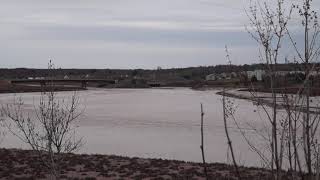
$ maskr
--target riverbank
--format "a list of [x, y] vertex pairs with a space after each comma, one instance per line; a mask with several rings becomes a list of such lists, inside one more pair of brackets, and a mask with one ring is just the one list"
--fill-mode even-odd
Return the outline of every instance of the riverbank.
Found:
[[[3, 82], [0, 82], [0, 93], [23, 93], [34, 92], [38, 92], [47, 91], [48, 89], [49, 88], [44, 88], [40, 86], [36, 85], [29, 85], [17, 84], [5, 83], [5, 81], [1, 81]], [[85, 88], [78, 87], [74, 86], [67, 86], [57, 85], [55, 86], [54, 87], [54, 91], [74, 91], [85, 90]]]
[[[256, 92], [248, 91], [250, 90], [243, 88], [245, 89], [234, 88], [236, 89], [229, 89], [224, 91], [220, 91], [215, 94], [222, 95], [220, 96], [224, 95], [227, 97], [235, 98], [240, 99], [251, 101], [256, 105], [262, 105], [262, 104], [266, 105], [270, 107], [273, 105], [273, 98], [271, 93], [267, 92]], [[277, 94], [276, 96], [277, 100], [277, 104], [278, 108], [283, 109], [284, 101], [282, 94]]]
[[[110, 155], [62, 154], [62, 163], [60, 166], [62, 170], [61, 175], [61, 179], [143, 179], [205, 179], [202, 164], [181, 161], [156, 159], [133, 158]], [[0, 149], [0, 179], [44, 179], [48, 178], [48, 171], [41, 164], [35, 152], [30, 150], [8, 149]], [[207, 164], [210, 179], [220, 180], [231, 179], [236, 179], [234, 168], [230, 165], [215, 163]], [[240, 170], [243, 179], [249, 180], [267, 180], [271, 178], [271, 172], [265, 169], [253, 168], [247, 168], [241, 167]]]
[[[266, 105], [270, 107], [274, 106], [273, 105], [273, 100], [272, 93], [266, 90], [267, 91], [251, 91], [248, 89], [242, 88], [244, 89], [229, 89], [224, 92], [222, 91], [217, 92], [216, 94], [221, 95], [225, 94], [224, 95], [228, 97], [240, 99], [244, 99], [250, 101], [251, 101], [256, 105]], [[297, 94], [292, 94], [288, 91], [287, 94], [282, 93], [278, 93], [276, 94], [277, 104], [277, 108], [279, 109], [283, 109], [288, 106], [287, 105], [285, 101], [285, 97], [284, 97], [286, 94], [288, 99], [293, 102], [299, 100], [297, 99], [302, 98]], [[314, 95], [310, 97], [310, 111], [311, 113], [315, 113], [319, 112], [318, 100], [317, 99], [317, 94], [312, 94]], [[297, 106], [290, 107], [290, 109], [295, 110], [301, 110], [305, 108], [301, 105], [297, 105]]]

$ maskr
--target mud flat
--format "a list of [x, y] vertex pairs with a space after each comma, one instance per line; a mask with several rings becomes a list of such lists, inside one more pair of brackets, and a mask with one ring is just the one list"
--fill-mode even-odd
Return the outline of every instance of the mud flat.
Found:
[[[225, 94], [224, 95], [228, 97], [240, 99], [244, 99], [250, 101], [251, 101], [256, 105], [261, 105], [263, 104], [268, 106], [271, 107], [273, 106], [273, 100], [272, 95], [273, 94], [268, 91], [250, 91], [247, 89], [229, 89], [224, 92], [222, 91], [217, 92], [216, 94], [221, 95]], [[291, 93], [296, 91], [286, 91], [288, 92], [284, 92], [280, 93], [276, 92], [277, 104], [277, 108], [282, 109], [286, 106], [286, 102], [284, 100], [284, 95], [287, 95], [289, 99], [293, 101], [297, 101], [301, 97], [297, 94]], [[313, 113], [317, 113], [319, 110], [318, 102], [319, 96], [314, 92], [310, 98], [310, 112]], [[303, 109], [303, 105], [298, 105], [295, 107], [291, 107], [294, 111], [294, 108]]]

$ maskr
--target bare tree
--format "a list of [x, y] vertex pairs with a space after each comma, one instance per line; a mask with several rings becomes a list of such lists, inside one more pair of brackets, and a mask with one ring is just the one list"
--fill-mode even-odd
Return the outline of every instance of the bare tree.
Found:
[[[252, 99], [259, 108], [261, 108], [268, 124], [265, 129], [271, 129], [271, 132], [264, 133], [247, 123], [249, 128], [265, 141], [270, 148], [270, 159], [253, 143], [247, 138], [235, 118], [232, 116], [236, 125], [252, 150], [258, 154], [264, 162], [268, 163], [274, 175], [274, 179], [281, 179], [284, 164], [287, 165], [291, 175], [291, 179], [296, 179], [297, 171], [301, 179], [319, 179], [320, 173], [320, 145], [319, 141], [320, 135], [319, 129], [320, 119], [320, 102], [319, 98], [311, 98], [312, 84], [311, 78], [315, 71], [315, 65], [318, 61], [320, 54], [319, 36], [320, 32], [316, 11], [312, 9], [312, 0], [303, 0], [301, 5], [293, 5], [286, 9], [284, 8], [285, 0], [275, 0], [277, 5], [274, 9], [270, 5], [271, 1], [261, 2], [251, 5], [247, 14], [250, 21], [250, 25], [247, 29], [251, 36], [257, 41], [260, 46], [260, 60], [266, 64], [267, 75], [270, 81], [271, 100], [265, 100], [259, 97], [253, 86], [251, 91]], [[278, 84], [279, 75], [277, 71], [278, 62], [281, 57], [281, 45], [285, 36], [290, 39], [300, 61], [296, 63], [302, 70], [305, 77], [296, 93], [292, 95], [288, 95], [286, 91], [279, 93]], [[289, 30], [288, 23], [294, 9], [298, 9], [298, 14], [302, 19], [302, 24], [304, 35], [304, 40], [302, 45], [295, 42], [293, 37]], [[302, 52], [299, 48], [303, 45]], [[288, 61], [287, 55], [285, 60]]]
[[303, 143], [302, 144], [304, 153], [304, 157], [307, 168], [308, 174], [308, 179], [312, 179], [313, 173], [313, 168], [318, 174], [319, 170], [318, 159], [319, 155], [318, 146], [319, 148], [317, 133], [319, 122], [318, 112], [311, 114], [310, 103], [310, 92], [312, 88], [310, 77], [314, 69], [314, 65], [318, 60], [320, 53], [320, 47], [319, 40], [320, 28], [318, 22], [317, 12], [312, 9], [312, 0], [303, 0], [303, 4], [293, 6], [297, 9], [302, 20], [301, 22], [303, 29], [304, 35], [304, 39], [303, 43], [304, 47], [301, 53], [297, 44], [293, 39], [288, 29], [287, 29], [290, 39], [302, 66], [303, 66], [305, 77], [304, 83], [302, 85], [301, 90], [304, 97], [299, 100], [303, 105], [302, 110], [304, 112], [302, 120]]
[[[229, 99], [226, 99], [225, 92], [226, 91], [224, 87], [223, 89], [222, 96], [223, 96], [222, 100], [223, 114], [223, 119], [225, 132], [227, 140], [228, 147], [230, 150], [231, 155], [234, 167], [235, 167], [236, 173], [239, 180], [241, 180], [241, 175], [239, 170], [238, 165], [236, 161], [231, 139], [229, 134], [227, 121], [230, 117], [234, 118], [235, 109], [233, 105], [235, 104]], [[225, 46], [225, 49], [227, 61], [231, 68], [231, 65], [232, 61], [231, 61], [229, 52], [227, 46]]]
[[[75, 123], [82, 112], [78, 110], [79, 104], [79, 100], [75, 92], [71, 97], [69, 102], [62, 99], [60, 99], [54, 91], [53, 82], [49, 83], [49, 91], [41, 93], [39, 104], [34, 106], [34, 114], [31, 115], [23, 110], [23, 106], [24, 104], [21, 98], [14, 100], [13, 104], [8, 104], [2, 107], [2, 111], [9, 119], [13, 127], [8, 124], [9, 130], [15, 135], [30, 146], [34, 150], [37, 152], [42, 162], [49, 170], [52, 176], [51, 178], [55, 179], [59, 178], [60, 169], [59, 166], [61, 155], [63, 153], [70, 153], [79, 149], [82, 143], [82, 139], [76, 139], [75, 134]], [[54, 67], [50, 60], [48, 71], [51, 72]]]
[[242, 179], [241, 176], [238, 165], [236, 161], [234, 151], [228, 129], [228, 124], [227, 124], [229, 116], [234, 117], [235, 108], [233, 106], [233, 102], [230, 100], [226, 98], [225, 93], [225, 89], [223, 89], [223, 96], [222, 100], [223, 108], [223, 115], [224, 127], [227, 140], [228, 147], [230, 150], [231, 155], [232, 159], [236, 172], [238, 179], [240, 180]]
[[262, 4], [258, 3], [250, 6], [249, 12], [247, 12], [248, 17], [250, 21], [250, 28], [248, 28], [248, 31], [251, 35], [258, 43], [262, 49], [262, 52], [260, 57], [262, 62], [265, 62], [267, 69], [267, 73], [270, 80], [270, 86], [272, 97], [272, 113], [265, 111], [268, 115], [272, 130], [270, 146], [271, 146], [271, 169], [273, 170], [275, 164], [276, 174], [275, 172], [277, 180], [280, 178], [281, 164], [281, 153], [279, 139], [277, 131], [279, 122], [278, 123], [277, 110], [277, 93], [274, 88], [277, 86], [276, 75], [277, 70], [276, 69], [278, 62], [282, 41], [286, 33], [286, 28], [291, 16], [292, 8], [287, 13], [284, 7], [284, 0], [276, 0], [277, 6], [273, 9], [265, 2]]
[[[5, 122], [4, 124], [5, 120], [5, 116], [3, 112], [1, 110], [0, 108], [0, 144], [4, 138], [6, 134], [4, 127], [5, 129]], [[0, 106], [2, 105], [0, 101]]]
[[[288, 160], [290, 170], [299, 170], [301, 177], [304, 178], [302, 171], [307, 170], [309, 179], [313, 179], [313, 170], [319, 171], [318, 156], [318, 137], [319, 115], [320, 111], [316, 110], [312, 112], [310, 105], [310, 96], [311, 84], [310, 77], [315, 67], [312, 63], [317, 61], [319, 54], [319, 44], [318, 42], [319, 28], [316, 12], [312, 8], [312, 0], [304, 0], [302, 6], [294, 5], [288, 11], [287, 15], [283, 8], [284, 0], [277, 0], [279, 6], [273, 11], [265, 2], [263, 6], [259, 4], [255, 6], [251, 6], [248, 14], [251, 24], [249, 31], [252, 36], [261, 46], [264, 52], [261, 58], [267, 65], [268, 75], [270, 79], [270, 87], [272, 95], [272, 101], [271, 103], [272, 113], [269, 113], [263, 104], [259, 104], [263, 109], [269, 119], [272, 129], [271, 154], [272, 170], [273, 168], [273, 163], [276, 167], [277, 180], [279, 177], [285, 155]], [[277, 92], [275, 88], [277, 84], [277, 62], [280, 52], [281, 42], [285, 35], [288, 35], [301, 62], [300, 66], [303, 70], [305, 75], [305, 79], [300, 88], [295, 96], [289, 97], [286, 92], [282, 93], [282, 103], [277, 101]], [[299, 15], [303, 18], [302, 23], [304, 31], [304, 52], [301, 53], [296, 42], [294, 42], [293, 38], [289, 31], [288, 24], [293, 8], [297, 8]], [[281, 106], [285, 109], [286, 113], [285, 118], [280, 118], [278, 110]], [[304, 159], [305, 164], [301, 162], [301, 158]]]
[[203, 164], [204, 172], [207, 180], [209, 179], [208, 173], [207, 171], [207, 167], [205, 159], [204, 144], [204, 132], [203, 127], [204, 125], [203, 120], [204, 122], [204, 117], [203, 104], [201, 104], [200, 108], [201, 106], [201, 143], [200, 147], [202, 156]]

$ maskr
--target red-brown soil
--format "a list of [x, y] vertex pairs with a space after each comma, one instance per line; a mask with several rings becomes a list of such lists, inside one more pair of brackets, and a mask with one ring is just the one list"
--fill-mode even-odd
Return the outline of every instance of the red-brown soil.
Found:
[[[62, 170], [60, 178], [63, 179], [118, 179], [173, 179], [205, 179], [202, 166], [200, 163], [195, 163], [171, 160], [132, 158], [109, 155], [89, 155], [63, 154], [60, 166]], [[48, 170], [41, 164], [37, 155], [34, 151], [28, 150], [6, 149], [0, 149], [0, 179], [48, 179]], [[207, 165], [210, 178], [208, 179], [223, 180], [229, 180], [236, 179], [234, 169], [232, 166], [223, 164], [213, 163]], [[271, 172], [263, 169], [253, 168], [247, 168], [241, 167], [240, 169], [242, 178], [246, 180], [267, 180], [271, 178]], [[283, 180], [288, 179], [284, 177]]]

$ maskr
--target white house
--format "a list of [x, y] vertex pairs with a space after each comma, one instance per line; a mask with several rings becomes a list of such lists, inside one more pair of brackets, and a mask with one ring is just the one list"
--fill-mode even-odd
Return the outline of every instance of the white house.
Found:
[[34, 79], [38, 80], [42, 80], [46, 78], [44, 77], [35, 77]]
[[248, 71], [246, 72], [248, 79], [251, 79], [253, 77], [257, 77], [255, 78], [259, 81], [262, 81], [264, 74], [265, 76], [265, 71], [263, 70], [256, 70], [252, 71]]
[[223, 73], [220, 74], [220, 77], [224, 79], [227, 79], [228, 78], [228, 74], [223, 72]]
[[217, 78], [216, 74], [210, 74], [206, 76], [206, 80], [209, 81], [213, 81], [217, 80]]
[[207, 82], [209, 80], [213, 81], [218, 80], [225, 79], [230, 80], [230, 79], [238, 77], [238, 74], [234, 72], [228, 73], [224, 73], [224, 72], [220, 74], [210, 74], [206, 76], [206, 77]]
[[263, 76], [266, 74], [264, 70], [256, 70], [254, 71], [256, 76], [256, 77], [258, 81], [262, 81], [263, 80]]
[[231, 78], [239, 77], [237, 76], [239, 75], [235, 72], [231, 72], [230, 74]]

